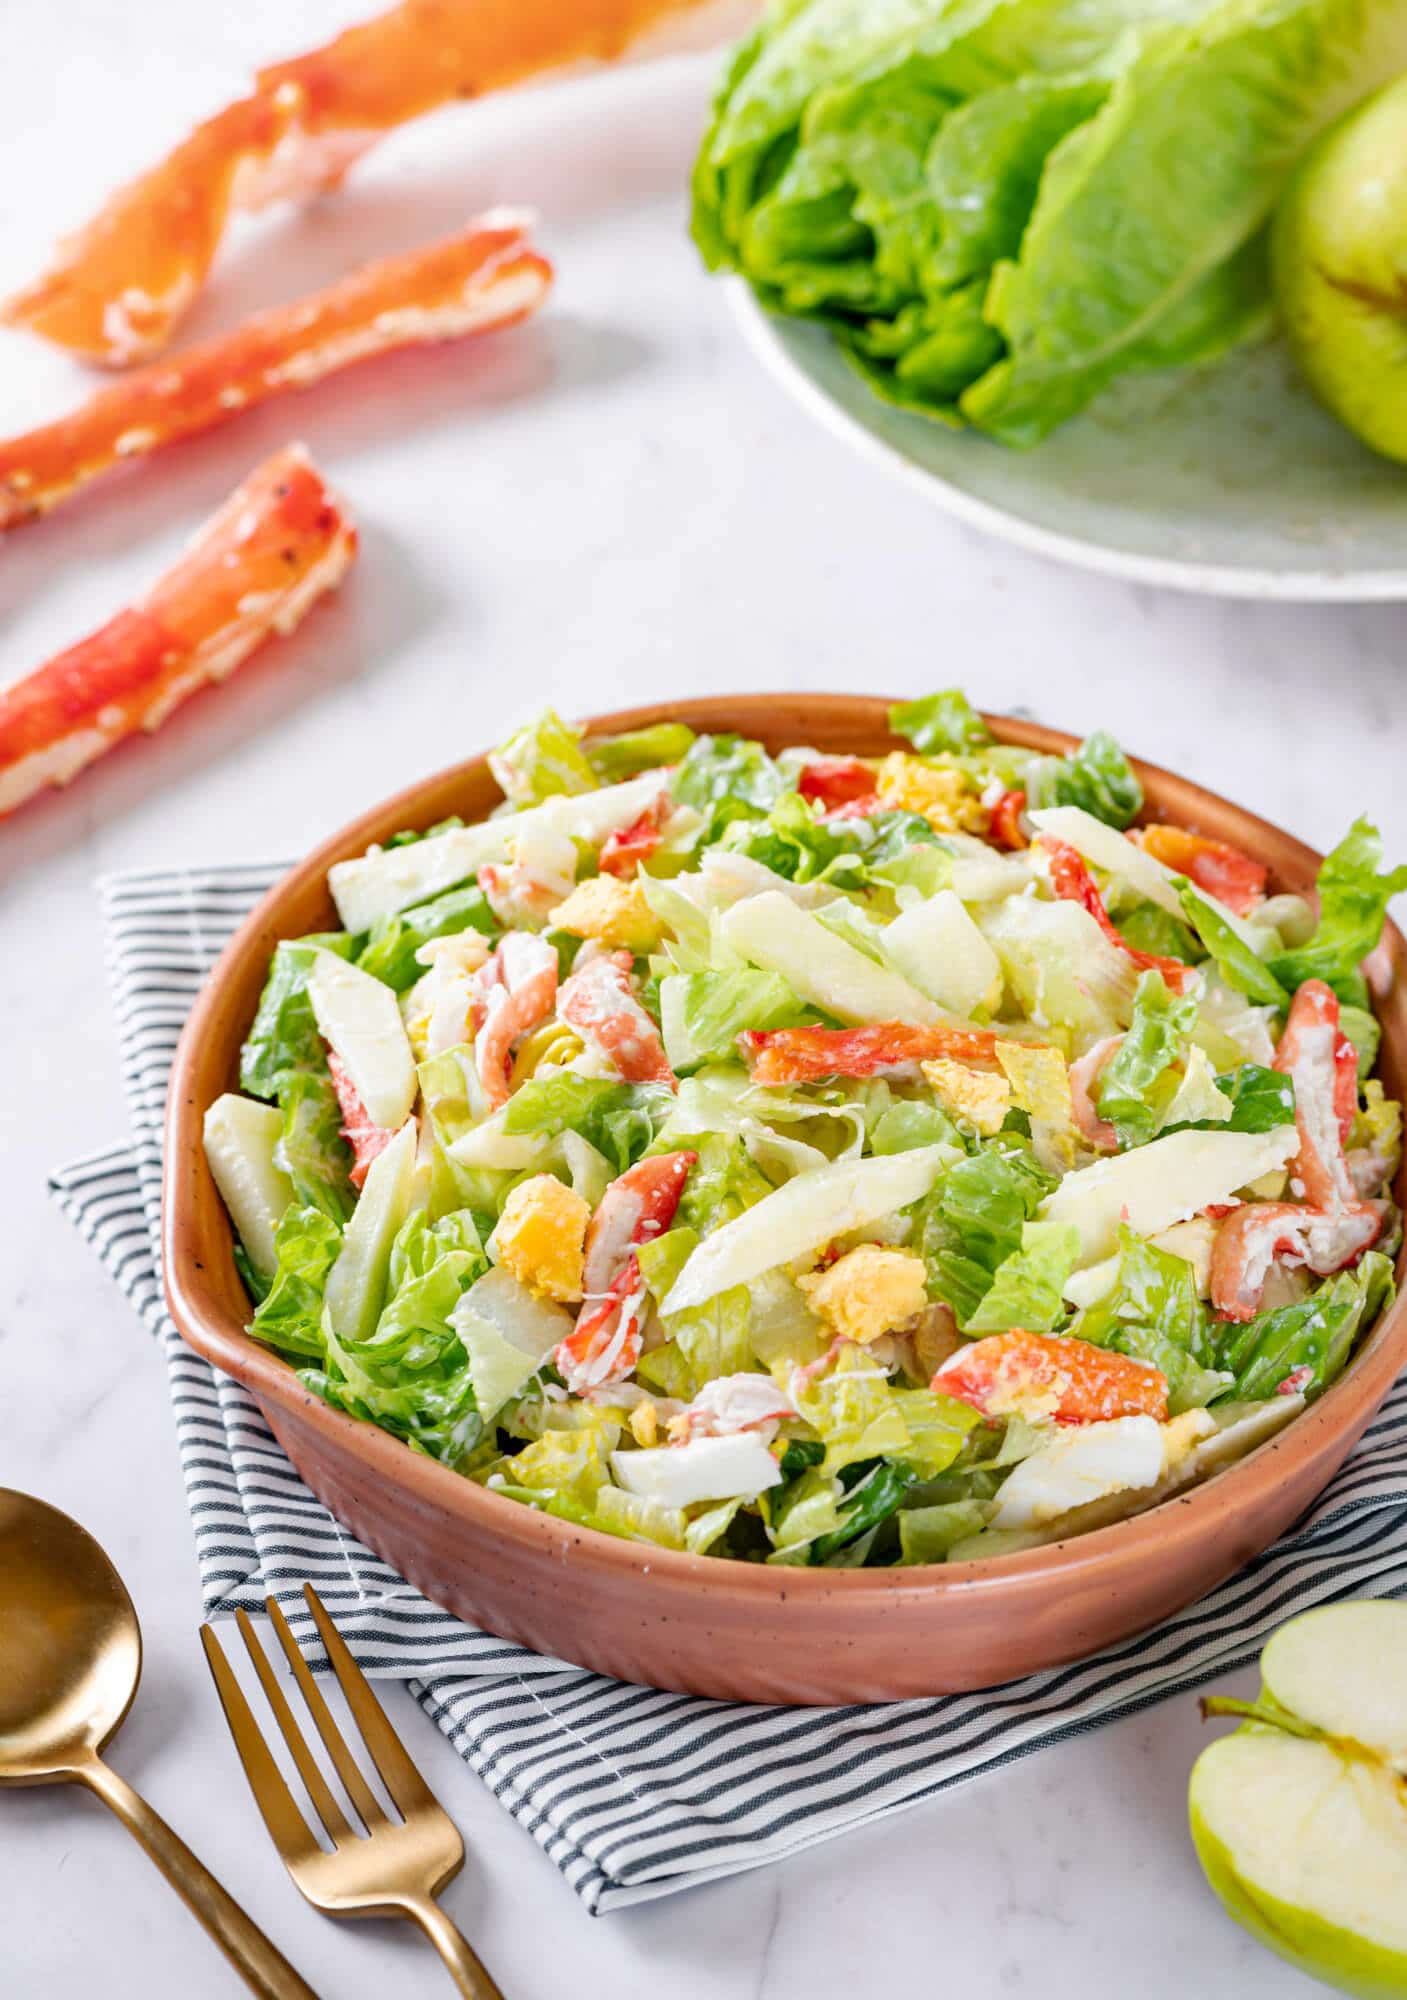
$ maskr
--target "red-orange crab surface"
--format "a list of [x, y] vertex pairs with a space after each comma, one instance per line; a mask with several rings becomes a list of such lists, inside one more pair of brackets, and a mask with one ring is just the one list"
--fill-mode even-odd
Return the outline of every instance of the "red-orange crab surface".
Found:
[[359, 157], [396, 126], [452, 101], [471, 99], [540, 75], [719, 38], [739, 28], [755, 9], [745, 0], [404, 0], [315, 50], [261, 70], [250, 93], [204, 122], [158, 164], [119, 189], [88, 224], [59, 244], [50, 270], [0, 307], [0, 317], [105, 366], [124, 367], [159, 354], [200, 292], [232, 213], [317, 194], [336, 186]]
[[168, 444], [220, 424], [286, 390], [308, 387], [331, 373], [378, 355], [513, 324], [533, 312], [551, 287], [551, 265], [528, 244], [526, 218], [508, 212], [484, 217], [439, 243], [369, 264], [322, 292], [252, 316], [237, 329], [128, 377], [99, 393], [66, 417], [0, 444], [0, 529], [31, 521], [122, 461], [151, 454]]
[[0, 695], [0, 815], [8, 814], [46, 786], [63, 784], [131, 733], [156, 730], [173, 711], [204, 685], [226, 679], [272, 634], [292, 632], [319, 597], [339, 583], [356, 552], [356, 530], [302, 447], [294, 445], [265, 462], [242, 484], [146, 597]]

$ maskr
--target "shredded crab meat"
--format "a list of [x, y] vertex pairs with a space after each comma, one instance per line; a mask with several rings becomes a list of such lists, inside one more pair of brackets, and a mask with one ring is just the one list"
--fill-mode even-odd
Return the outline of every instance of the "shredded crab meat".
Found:
[[1352, 1045], [1340, 1030], [1338, 999], [1324, 981], [1310, 980], [1297, 990], [1273, 1066], [1294, 1084], [1299, 1149], [1290, 1167], [1290, 1186], [1296, 1202], [1246, 1203], [1222, 1220], [1212, 1254], [1210, 1278], [1212, 1302], [1223, 1319], [1246, 1322], [1259, 1312], [1272, 1267], [1305, 1268], [1323, 1277], [1353, 1265], [1381, 1234], [1388, 1214], [1386, 1203], [1363, 1200], [1344, 1149], [1357, 1106], [1357, 1057]]
[[799, 1414], [793, 1401], [767, 1376], [755, 1373], [738, 1373], [708, 1380], [689, 1405], [667, 1424], [671, 1444], [684, 1445], [699, 1437], [719, 1437], [755, 1431], [766, 1443], [771, 1443], [781, 1422]]
[[228, 677], [271, 635], [291, 632], [319, 597], [339, 583], [356, 554], [356, 534], [345, 511], [300, 446], [290, 446], [260, 466], [198, 535], [182, 557], [140, 602], [118, 613], [109, 623], [0, 694], [0, 815], [11, 812], [46, 786], [63, 783], [130, 734], [154, 730], [198, 689]]
[[352, 1149], [353, 1161], [349, 1176], [353, 1186], [360, 1191], [374, 1161], [396, 1136], [394, 1132], [375, 1123], [370, 1116], [346, 1068], [330, 1045], [327, 1049], [327, 1062], [342, 1118], [340, 1133]]
[[1096, 883], [1082, 856], [1070, 845], [1048, 834], [1041, 834], [1039, 844], [1047, 855], [1051, 887], [1057, 899], [1076, 902], [1092, 916], [1109, 942], [1141, 970], [1158, 970], [1171, 992], [1182, 993], [1195, 976], [1194, 969], [1178, 960], [1145, 953], [1128, 944], [1113, 924]]
[[637, 1250], [669, 1229], [697, 1154], [683, 1151], [642, 1160], [608, 1187], [587, 1230], [584, 1269], [587, 1300], [573, 1330], [557, 1347], [553, 1360], [569, 1388], [576, 1392], [628, 1377], [639, 1362], [648, 1297], [640, 1273]]
[[626, 951], [605, 951], [589, 955], [583, 950], [570, 977], [563, 984], [558, 1001], [558, 1016], [606, 1059], [623, 1079], [634, 1082], [661, 1082], [677, 1090], [677, 1080], [665, 1054], [659, 1031], [632, 988], [632, 956]]
[[403, 0], [316, 49], [261, 70], [251, 91], [205, 121], [158, 164], [118, 190], [90, 222], [59, 245], [49, 271], [0, 308], [7, 323], [34, 332], [100, 364], [122, 367], [160, 352], [200, 292], [234, 210], [315, 194], [338, 185], [352, 164], [387, 132], [442, 105], [584, 65], [658, 54], [673, 46], [697, 46], [742, 30], [753, 10], [746, 0]]
[[1101, 1039], [1071, 1066], [1068, 1071], [1074, 1121], [1079, 1131], [1091, 1146], [1101, 1151], [1117, 1151], [1118, 1140], [1115, 1128], [1100, 1116], [1094, 1102], [1094, 1091], [1104, 1070], [1123, 1042], [1123, 1034], [1116, 1034]]
[[551, 284], [551, 266], [528, 244], [525, 218], [482, 219], [442, 242], [371, 263], [323, 291], [252, 316], [235, 329], [122, 379], [59, 420], [0, 444], [0, 529], [34, 520], [119, 463], [214, 427], [290, 388], [304, 388], [350, 365], [411, 346], [459, 337], [519, 321], [540, 304]]
[[507, 1103], [514, 1046], [551, 1015], [556, 995], [558, 966], [556, 951], [542, 939], [525, 932], [510, 932], [473, 979], [471, 1008], [476, 1072], [491, 1110]]

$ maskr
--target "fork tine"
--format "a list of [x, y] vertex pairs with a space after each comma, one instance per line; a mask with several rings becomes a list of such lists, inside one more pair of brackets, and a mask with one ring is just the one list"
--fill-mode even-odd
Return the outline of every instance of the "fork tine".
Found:
[[303, 1590], [344, 1697], [387, 1790], [403, 1816], [430, 1808], [442, 1811], [383, 1710], [312, 1585], [305, 1582]]
[[353, 1836], [351, 1827], [329, 1788], [294, 1717], [248, 1614], [241, 1609], [236, 1613], [237, 1623], [264, 1693], [313, 1806], [334, 1846]]
[[390, 1824], [379, 1802], [371, 1791], [321, 1693], [276, 1600], [270, 1596], [266, 1601], [266, 1608], [317, 1730], [354, 1808], [370, 1835]]
[[207, 1624], [201, 1626], [201, 1641], [235, 1745], [261, 1817], [281, 1856], [288, 1862], [316, 1843], [255, 1721], [213, 1628]]

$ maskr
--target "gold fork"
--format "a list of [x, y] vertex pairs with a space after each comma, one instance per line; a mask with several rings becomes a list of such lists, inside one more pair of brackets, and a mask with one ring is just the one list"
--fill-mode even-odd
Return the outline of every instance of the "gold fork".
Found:
[[471, 2000], [502, 2000], [502, 1995], [460, 1932], [434, 1900], [464, 1863], [464, 1846], [458, 1830], [423, 1781], [313, 1588], [305, 1583], [303, 1591], [356, 1726], [401, 1820], [389, 1819], [352, 1755], [274, 1598], [265, 1606], [319, 1736], [365, 1832], [353, 1829], [319, 1769], [246, 1612], [237, 1613], [239, 1628], [267, 1700], [332, 1850], [322, 1848], [289, 1790], [211, 1626], [202, 1626], [202, 1642], [236, 1747], [265, 1824], [293, 1880], [310, 1903], [331, 1917], [400, 1916], [416, 1921], [439, 1952], [461, 1993]]

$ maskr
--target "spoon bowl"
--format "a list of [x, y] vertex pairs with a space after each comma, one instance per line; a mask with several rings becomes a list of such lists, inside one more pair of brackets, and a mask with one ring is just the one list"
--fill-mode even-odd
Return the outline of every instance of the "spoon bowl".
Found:
[[125, 1717], [139, 1684], [142, 1654], [139, 1623], [130, 1596], [100, 1545], [76, 1522], [43, 1501], [0, 1487], [0, 1785], [80, 1784], [100, 1798], [136, 1838], [261, 2000], [318, 2000], [310, 1987], [170, 1828], [99, 1754]]
[[47, 1504], [0, 1488], [0, 1745], [0, 1784], [34, 1784], [69, 1779], [101, 1750], [122, 1722], [137, 1691], [142, 1661], [141, 1634], [133, 1604], [118, 1574], [97, 1542], [71, 1518]]

